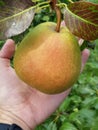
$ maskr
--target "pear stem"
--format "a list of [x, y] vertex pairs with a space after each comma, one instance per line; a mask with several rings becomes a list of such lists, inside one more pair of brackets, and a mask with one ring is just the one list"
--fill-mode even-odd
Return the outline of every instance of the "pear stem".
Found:
[[56, 31], [59, 32], [60, 31], [61, 19], [61, 12], [59, 7], [55, 6], [55, 9], [57, 18], [57, 22]]
[[58, 32], [60, 31], [61, 19], [61, 11], [59, 7], [57, 5], [57, 0], [51, 0], [50, 3], [51, 8], [54, 10], [55, 10], [57, 18], [57, 25], [55, 30]]

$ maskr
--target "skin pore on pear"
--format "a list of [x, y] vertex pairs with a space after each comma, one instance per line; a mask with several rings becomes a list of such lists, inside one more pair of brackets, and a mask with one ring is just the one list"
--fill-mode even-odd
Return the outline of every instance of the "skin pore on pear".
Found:
[[15, 53], [14, 60], [14, 67], [17, 74], [20, 78], [22, 80], [29, 85], [44, 93], [51, 94], [55, 94], [60, 93], [66, 90], [72, 86], [77, 80], [80, 73], [81, 65], [81, 53], [77, 40], [73, 34], [65, 27], [60, 27], [60, 31], [59, 32], [55, 31], [56, 25], [56, 23], [50, 22], [46, 22], [40, 24], [31, 30], [27, 35], [22, 41], [18, 47]]

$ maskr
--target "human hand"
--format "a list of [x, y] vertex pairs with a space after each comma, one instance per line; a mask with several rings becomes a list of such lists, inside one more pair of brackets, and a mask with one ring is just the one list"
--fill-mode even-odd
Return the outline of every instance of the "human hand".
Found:
[[[54, 95], [49, 95], [42, 93], [31, 87], [26, 84], [18, 78], [14, 70], [10, 65], [10, 60], [13, 55], [15, 50], [15, 46], [14, 41], [10, 40], [7, 40], [0, 52], [0, 122], [2, 123], [6, 123], [10, 124], [15, 123], [24, 129], [28, 130], [33, 129], [39, 124], [42, 122], [49, 116], [53, 113], [60, 104], [66, 97], [69, 94], [70, 90], [70, 89], [62, 93]], [[82, 68], [83, 68], [89, 56], [89, 52], [86, 48], [82, 53]]]

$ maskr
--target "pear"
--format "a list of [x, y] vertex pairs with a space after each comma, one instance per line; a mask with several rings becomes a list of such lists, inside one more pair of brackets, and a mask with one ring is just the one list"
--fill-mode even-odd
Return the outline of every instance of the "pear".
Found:
[[29, 85], [34, 88], [44, 93], [51, 94], [55, 94], [60, 93], [66, 90], [72, 86], [77, 80], [80, 73], [81, 65], [81, 53], [77, 40], [73, 34], [65, 27], [61, 27], [59, 32], [55, 32], [56, 24], [57, 23], [50, 22], [46, 22], [40, 24], [31, 30], [22, 41], [18, 47], [15, 53], [14, 60], [14, 67], [17, 74], [20, 78], [22, 80]]

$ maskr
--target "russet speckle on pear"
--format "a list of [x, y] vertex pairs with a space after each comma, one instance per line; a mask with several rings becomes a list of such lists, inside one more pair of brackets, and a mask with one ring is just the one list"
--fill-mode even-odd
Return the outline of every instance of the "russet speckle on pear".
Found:
[[18, 47], [15, 53], [14, 60], [14, 67], [17, 74], [20, 78], [22, 80], [29, 85], [33, 87], [42, 92], [49, 94], [55, 94], [60, 93], [66, 90], [72, 86], [77, 80], [80, 73], [81, 65], [81, 54], [80, 49], [78, 43], [76, 39], [73, 35], [66, 27], [62, 27], [60, 28], [60, 32], [55, 32], [56, 24], [52, 22], [46, 22], [41, 24], [40, 24], [31, 30], [27, 35], [22, 41]]

